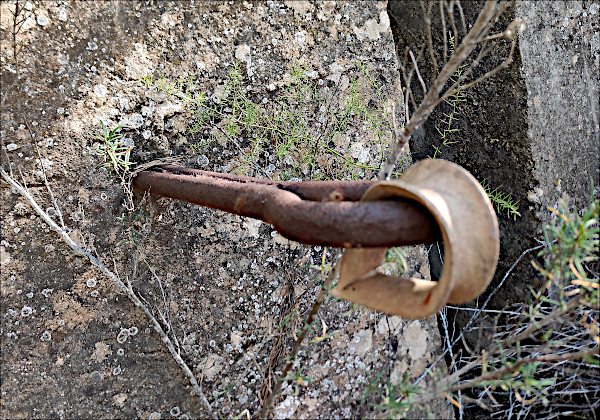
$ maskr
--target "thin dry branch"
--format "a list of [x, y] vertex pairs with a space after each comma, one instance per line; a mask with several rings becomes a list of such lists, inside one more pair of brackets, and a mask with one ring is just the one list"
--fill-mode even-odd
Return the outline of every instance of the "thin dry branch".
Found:
[[465, 18], [461, 3], [460, 4], [460, 0], [455, 0], [454, 3], [459, 11], [463, 32], [463, 33], [467, 33]]
[[[424, 19], [426, 27], [427, 37], [427, 44], [432, 64], [433, 69], [431, 81], [433, 83], [437, 76], [437, 61], [433, 49], [432, 37], [431, 26], [431, 14], [433, 6], [432, 2], [429, 3], [429, 7], [425, 10], [424, 0], [419, 1], [424, 15]], [[444, 63], [446, 60], [446, 55], [444, 53]], [[424, 96], [426, 93], [426, 89], [424, 89]], [[440, 7], [442, 7], [442, 2], [440, 2]], [[445, 47], [444, 52], [446, 53], [446, 49]], [[417, 66], [415, 62], [415, 67]], [[445, 32], [444, 37], [445, 39]], [[443, 14], [442, 17], [443, 20]]]
[[43, 160], [35, 136], [35, 134], [32, 130], [28, 120], [24, 113], [22, 113], [24, 119], [33, 143], [37, 153], [42, 174], [46, 188], [50, 196], [55, 210], [59, 218], [60, 223], [62, 228], [65, 229], [64, 220], [56, 199], [49, 185], [45, 169]]
[[[488, 357], [496, 354], [502, 349], [512, 344], [522, 341], [535, 335], [535, 332], [539, 331], [544, 327], [552, 323], [561, 316], [578, 306], [580, 303], [577, 299], [573, 299], [567, 306], [556, 310], [539, 323], [533, 323], [523, 331], [517, 334], [513, 334], [498, 344], [493, 344], [490, 348], [485, 351]], [[479, 356], [474, 360], [467, 364], [450, 376], [439, 382], [439, 385], [448, 384], [458, 381], [463, 374], [482, 365], [484, 356]]]
[[139, 298], [130, 286], [126, 286], [118, 276], [104, 265], [100, 259], [93, 255], [88, 251], [78, 246], [71, 238], [66, 230], [57, 225], [39, 205], [26, 188], [19, 183], [14, 179], [2, 168], [0, 168], [0, 173], [3, 179], [9, 184], [21, 195], [26, 199], [38, 215], [50, 226], [71, 249], [77, 255], [85, 257], [105, 275], [114, 282], [117, 287], [128, 296], [133, 303], [144, 312], [151, 322], [153, 327], [167, 347], [172, 357], [179, 365], [184, 372], [202, 403], [205, 409], [214, 420], [218, 419], [207, 400], [192, 371], [181, 357], [175, 348], [172, 341], [150, 310]]
[[439, 397], [446, 393], [472, 388], [486, 382], [491, 381], [500, 380], [514, 373], [522, 366], [528, 364], [537, 362], [544, 363], [557, 363], [566, 361], [579, 360], [589, 356], [597, 355], [599, 349], [596, 347], [586, 349], [582, 351], [565, 353], [566, 354], [549, 354], [537, 356], [528, 356], [511, 365], [507, 365], [501, 368], [479, 376], [468, 381], [458, 382], [451, 386], [447, 386], [449, 382], [446, 380], [435, 383], [420, 394], [410, 400], [410, 404], [422, 404], [426, 402]]
[[453, 37], [456, 43], [460, 42], [459, 41], [459, 36], [454, 17], [453, 8], [453, 1], [450, 2], [445, 4], [445, 8], [448, 14], [449, 20], [450, 21], [453, 33]]
[[388, 179], [398, 158], [402, 149], [409, 139], [412, 134], [431, 113], [447, 81], [466, 60], [477, 45], [476, 41], [480, 37], [482, 33], [487, 33], [490, 23], [496, 12], [497, 1], [487, 1], [472, 28], [446, 63], [433, 83], [429, 91], [404, 128], [397, 135], [397, 141], [379, 173], [379, 179]]
[[[408, 122], [410, 118], [409, 115], [409, 101], [413, 100], [412, 101], [414, 110], [417, 108], [413, 95], [409, 88], [410, 79], [406, 72], [406, 69], [409, 50], [407, 46], [404, 53], [404, 59], [403, 63], [399, 64], [400, 70], [402, 73], [402, 79], [405, 84], [405, 88], [403, 89], [405, 113], [406, 117], [406, 122]], [[394, 137], [395, 137], [397, 133], [393, 133]]]
[[[12, 18], [12, 24], [11, 33], [12, 37], [13, 57], [14, 64], [16, 73], [18, 70], [18, 62], [17, 57], [23, 45], [18, 46], [17, 35], [20, 34], [22, 27], [27, 20], [34, 15], [33, 11], [26, 11], [24, 2], [20, 2], [17, 0], [14, 3], [14, 10], [15, 11], [11, 10]], [[21, 19], [19, 16], [22, 14]]]
[[[448, 55], [448, 44], [447, 31], [445, 18], [444, 13], [444, 8], [443, 3], [444, 2], [440, 1], [440, 12], [439, 10], [442, 27], [443, 43], [443, 63], [447, 62]], [[437, 68], [435, 70], [437, 73]]]
[[[500, 71], [508, 67], [512, 64], [512, 60], [516, 46], [517, 39], [512, 36], [514, 36], [514, 31], [508, 29], [507, 30], [493, 36], [489, 37], [493, 39], [513, 37], [510, 49], [509, 53], [504, 61], [499, 65], [486, 73], [475, 80], [463, 85], [461, 85], [480, 62], [481, 59], [491, 51], [491, 48], [485, 48], [485, 44], [478, 56], [461, 75], [461, 76], [438, 100], [434, 102], [434, 107], [454, 95], [486, 80], [493, 76]], [[521, 19], [516, 19], [510, 26], [521, 24]], [[485, 39], [479, 42], [488, 42]]]
[[266, 419], [269, 411], [274, 399], [279, 393], [283, 384], [283, 378], [286, 378], [289, 371], [295, 363], [298, 352], [303, 341], [313, 322], [315, 317], [320, 309], [324, 300], [329, 295], [329, 290], [333, 282], [339, 273], [340, 264], [341, 258], [334, 265], [319, 293], [308, 317], [306, 321], [303, 329], [295, 341], [287, 363], [282, 373], [280, 378], [267, 398], [259, 414], [259, 418]]
[[412, 51], [408, 51], [410, 56], [415, 70], [419, 81], [421, 84], [423, 90], [423, 94], [426, 95], [427, 93], [427, 89], [423, 79], [420, 73], [417, 62]]

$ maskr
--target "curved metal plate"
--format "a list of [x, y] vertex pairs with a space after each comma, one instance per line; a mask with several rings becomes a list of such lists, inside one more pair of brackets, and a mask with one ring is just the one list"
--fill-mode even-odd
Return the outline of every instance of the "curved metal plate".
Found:
[[487, 194], [473, 176], [460, 166], [444, 160], [427, 159], [419, 162], [405, 171], [399, 180], [381, 181], [370, 187], [363, 196], [362, 201], [405, 199], [414, 200], [425, 207], [435, 219], [441, 232], [445, 247], [444, 258], [444, 268], [438, 282], [412, 278], [403, 278], [379, 274], [375, 270], [383, 261], [387, 248], [363, 249], [347, 249], [343, 258], [338, 286], [331, 291], [333, 295], [377, 310], [411, 319], [425, 318], [434, 315], [447, 303], [459, 304], [472, 300], [486, 289], [493, 277], [499, 256], [499, 232], [497, 218]]

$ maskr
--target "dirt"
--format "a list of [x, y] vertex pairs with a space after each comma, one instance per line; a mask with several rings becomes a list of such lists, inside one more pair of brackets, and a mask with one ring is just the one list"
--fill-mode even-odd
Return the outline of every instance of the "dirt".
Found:
[[[118, 2], [38, 1], [25, 4], [26, 21], [16, 39], [22, 47], [15, 56], [12, 43], [11, 2], [1, 3], [2, 165], [22, 180], [45, 210], [53, 206], [42, 180], [42, 164], [73, 240], [93, 251], [123, 279], [127, 278], [177, 340], [182, 357], [193, 370], [213, 408], [224, 418], [257, 413], [268, 389], [273, 386], [302, 323], [292, 315], [305, 315], [319, 289], [319, 271], [306, 265], [332, 264], [340, 251], [296, 244], [278, 235], [271, 226], [255, 220], [168, 199], [136, 197], [136, 211], [127, 211], [127, 198], [114, 171], [106, 170], [93, 148], [100, 119], [112, 127], [124, 123], [123, 134], [136, 144], [131, 158], [138, 164], [166, 156], [181, 156], [181, 165], [233, 172], [244, 159], [241, 151], [228, 141], [195, 149], [185, 123], [190, 115], [163, 94], [143, 88], [138, 79], [151, 74], [176, 79], [193, 73], [203, 91], [211, 93], [223, 86], [235, 58], [244, 61], [253, 93], [269, 98], [270, 84], [280, 88], [293, 58], [309, 66], [319, 79], [351, 72], [351, 63], [362, 60], [371, 66], [391, 93], [397, 76], [393, 44], [384, 3], [329, 2], [168, 2], [156, 1]], [[2, 418], [90, 417], [203, 418], [207, 415], [188, 381], [142, 313], [108, 279], [81, 257], [76, 257], [18, 195], [2, 183], [2, 271], [1, 276]], [[274, 417], [332, 418], [377, 416], [382, 397], [367, 385], [393, 380], [408, 370], [416, 378], [436, 357], [442, 344], [435, 320], [407, 321], [331, 299], [319, 315], [319, 334], [336, 331], [331, 338], [304, 346], [299, 355], [302, 382], [288, 380], [275, 404]], [[408, 250], [408, 275], [429, 276], [424, 247]], [[452, 416], [451, 403], [443, 399], [424, 408], [439, 417]], [[368, 136], [357, 131], [355, 137], [367, 144]], [[375, 155], [367, 155], [366, 164], [376, 164]], [[32, 135], [39, 144], [41, 160], [32, 141]], [[413, 411], [412, 416], [422, 416], [426, 411]], [[279, 329], [288, 314], [292, 319]], [[48, 210], [57, 221], [56, 209]]]

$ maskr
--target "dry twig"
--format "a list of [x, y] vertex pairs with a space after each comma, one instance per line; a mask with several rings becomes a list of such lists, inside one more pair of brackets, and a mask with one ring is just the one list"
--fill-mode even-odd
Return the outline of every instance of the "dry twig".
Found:
[[283, 383], [282, 378], [286, 378], [289, 371], [296, 361], [297, 355], [302, 343], [316, 316], [324, 300], [327, 296], [330, 288], [338, 274], [340, 265], [339, 262], [341, 259], [335, 263], [321, 289], [319, 294], [316, 299], [302, 331], [294, 343], [290, 356], [288, 358], [288, 362], [284, 368], [280, 378], [267, 398], [263, 406], [259, 415], [260, 418], [267, 418], [268, 413], [275, 397], [279, 394]]
[[[408, 75], [405, 69], [406, 58], [401, 66], [401, 68], [406, 88], [405, 106], [411, 101], [415, 110], [403, 129], [393, 135], [395, 142], [393, 149], [384, 163], [379, 174], [379, 179], [388, 179], [401, 151], [413, 133], [429, 116], [438, 104], [455, 94], [487, 79], [510, 65], [516, 44], [514, 37], [514, 30], [520, 21], [513, 21], [506, 30], [491, 37], [487, 37], [488, 32], [504, 11], [507, 5], [505, 1], [500, 2], [487, 0], [475, 23], [434, 79], [428, 91], [424, 86], [423, 78], [419, 77], [423, 89], [426, 94], [422, 102], [416, 107], [410, 85], [413, 71], [420, 75], [413, 55], [411, 54], [412, 67]], [[471, 82], [462, 85], [466, 78], [479, 63], [482, 57], [486, 55], [490, 50], [484, 47], [486, 42], [499, 38], [513, 38], [510, 52], [504, 62], [484, 75]], [[444, 91], [444, 87], [450, 78], [468, 58], [480, 43], [485, 43], [478, 56], [470, 66], [452, 86]], [[428, 45], [432, 56], [430, 17], [431, 8], [426, 9], [422, 6], [424, 12], [428, 35]], [[458, 41], [458, 34], [452, 13], [452, 5], [446, 5], [454, 34], [454, 39]], [[444, 15], [440, 9], [445, 41], [444, 58], [447, 54]], [[433, 74], [437, 73], [434, 60], [434, 67]], [[459, 9], [462, 18], [462, 7]]]
[[199, 397], [205, 409], [213, 419], [217, 419], [193, 373], [175, 348], [171, 339], [154, 316], [146, 304], [143, 303], [133, 290], [130, 285], [125, 285], [118, 275], [107, 268], [97, 256], [92, 255], [90, 251], [82, 248], [74, 242], [65, 229], [56, 224], [44, 210], [39, 205], [26, 188], [9, 175], [3, 168], [0, 168], [0, 173], [3, 179], [16, 190], [19, 194], [25, 198], [35, 211], [60, 237], [71, 249], [77, 255], [85, 257], [115, 284], [119, 289], [125, 293], [134, 304], [144, 312], [151, 322], [153, 327], [167, 347], [172, 357], [181, 367]]

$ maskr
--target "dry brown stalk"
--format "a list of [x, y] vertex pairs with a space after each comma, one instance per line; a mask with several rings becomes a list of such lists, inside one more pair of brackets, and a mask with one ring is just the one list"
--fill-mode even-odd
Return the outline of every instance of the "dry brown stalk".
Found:
[[274, 399], [279, 393], [283, 384], [282, 378], [286, 378], [289, 371], [295, 363], [298, 352], [305, 337], [317, 314], [321, 307], [324, 300], [329, 294], [329, 290], [333, 282], [339, 273], [339, 269], [340, 265], [338, 260], [334, 265], [329, 274], [315, 301], [302, 331], [299, 335], [294, 344], [286, 365], [284, 368], [280, 378], [276, 383], [273, 389], [264, 403], [259, 415], [259, 418], [267, 418], [269, 411]]
[[[428, 118], [438, 104], [456, 93], [483, 81], [510, 65], [516, 42], [514, 38], [509, 54], [503, 63], [472, 82], [462, 85], [466, 78], [479, 63], [482, 57], [490, 51], [486, 46], [487, 42], [493, 39], [514, 37], [514, 28], [518, 25], [518, 21], [512, 22], [506, 30], [491, 37], [487, 37], [488, 32], [506, 8], [508, 3], [488, 0], [482, 10], [473, 26], [440, 71], [428, 91], [425, 87], [421, 77], [418, 77], [423, 87], [425, 97], [407, 121], [404, 128], [393, 132], [394, 145], [393, 149], [384, 163], [379, 174], [379, 179], [388, 179], [401, 151], [417, 128]], [[478, 56], [456, 82], [444, 92], [444, 87], [450, 78], [467, 60], [480, 43], [485, 43]], [[405, 96], [406, 108], [410, 97], [413, 107], [415, 103], [410, 87], [410, 83], [413, 70], [419, 74], [412, 52], [411, 55], [412, 67], [408, 76], [402, 64], [401, 68], [406, 88]], [[430, 55], [434, 55], [429, 40], [431, 31], [430, 24], [430, 17], [431, 7], [426, 12], [423, 6], [428, 34], [428, 44], [430, 48]], [[451, 6], [447, 5], [451, 24], [453, 28], [455, 41], [458, 41], [458, 33], [452, 14], [450, 14]], [[445, 20], [442, 13], [442, 25], [445, 29]], [[447, 55], [445, 46], [444, 56]], [[444, 40], [446, 38], [444, 28]], [[438, 71], [434, 68], [434, 74]]]

